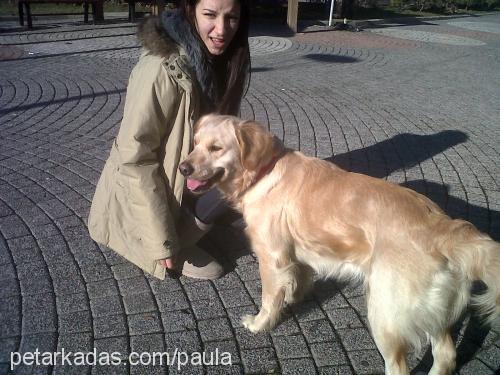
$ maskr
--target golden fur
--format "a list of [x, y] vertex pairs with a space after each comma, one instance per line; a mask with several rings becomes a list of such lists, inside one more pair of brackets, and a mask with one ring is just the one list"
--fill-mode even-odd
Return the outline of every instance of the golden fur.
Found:
[[449, 374], [455, 366], [455, 348], [448, 329], [457, 321], [470, 299], [471, 282], [480, 279], [488, 286], [488, 291], [475, 300], [490, 322], [500, 313], [500, 245], [466, 221], [450, 219], [437, 205], [423, 195], [383, 180], [345, 171], [331, 163], [306, 156], [299, 152], [285, 149], [280, 142], [256, 123], [243, 121], [235, 117], [207, 115], [198, 122], [194, 149], [182, 164], [190, 167], [188, 179], [205, 181], [204, 188], [208, 189], [215, 184], [244, 216], [252, 247], [258, 258], [262, 285], [262, 306], [258, 315], [243, 317], [243, 325], [253, 332], [272, 329], [278, 321], [283, 305], [297, 301], [312, 284], [312, 277], [316, 274], [322, 277], [353, 278], [364, 280], [367, 294], [368, 317], [375, 342], [385, 361], [387, 374], [408, 374], [406, 355], [409, 349], [419, 347], [421, 338], [431, 337], [434, 361], [430, 374]]

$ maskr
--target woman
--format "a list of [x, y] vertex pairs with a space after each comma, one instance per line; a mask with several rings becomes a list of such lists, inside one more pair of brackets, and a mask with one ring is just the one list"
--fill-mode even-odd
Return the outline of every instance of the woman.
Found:
[[149, 19], [139, 27], [138, 37], [145, 49], [130, 76], [122, 123], [97, 186], [89, 216], [89, 232], [94, 240], [109, 247], [149, 273], [161, 279], [165, 277], [166, 269], [179, 270], [186, 276], [204, 279], [213, 279], [221, 276], [223, 269], [211, 256], [195, 245], [211, 224], [226, 208], [216, 192], [210, 192], [198, 199], [191, 211], [186, 209], [188, 199], [183, 199], [185, 180], [178, 170], [178, 165], [188, 154], [192, 146], [193, 126], [197, 119], [206, 113], [237, 114], [248, 80], [250, 63], [248, 41], [249, 12], [246, 0], [184, 0], [177, 11]]

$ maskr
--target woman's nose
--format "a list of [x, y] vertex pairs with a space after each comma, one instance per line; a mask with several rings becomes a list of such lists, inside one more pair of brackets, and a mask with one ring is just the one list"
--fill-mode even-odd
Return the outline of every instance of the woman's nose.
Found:
[[220, 36], [224, 36], [226, 28], [226, 22], [224, 18], [222, 17], [218, 17], [220, 18], [217, 18], [215, 27], [217, 35]]

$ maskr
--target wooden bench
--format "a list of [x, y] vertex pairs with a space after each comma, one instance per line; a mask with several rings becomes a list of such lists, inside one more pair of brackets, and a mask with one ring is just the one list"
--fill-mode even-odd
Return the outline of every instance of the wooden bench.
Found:
[[[27, 25], [31, 30], [32, 26], [32, 15], [30, 7], [30, 4], [52, 3], [53, 4], [83, 4], [84, 8], [84, 22], [88, 24], [89, 4], [92, 8], [93, 21], [99, 21], [104, 19], [103, 4], [105, 0], [17, 0], [19, 16], [19, 22], [21, 26], [24, 26], [24, 15], [26, 14]], [[39, 15], [67, 15], [68, 13], [52, 13], [50, 14], [36, 14]], [[77, 14], [75, 13], [69, 13], [71, 14]]]

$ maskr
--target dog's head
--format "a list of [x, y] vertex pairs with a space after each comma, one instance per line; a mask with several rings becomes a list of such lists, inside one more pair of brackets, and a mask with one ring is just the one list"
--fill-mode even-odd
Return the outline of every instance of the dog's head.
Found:
[[194, 147], [192, 151], [188, 156], [179, 166], [179, 170], [187, 179], [187, 188], [196, 193], [202, 193], [217, 185], [226, 195], [232, 195], [247, 188], [258, 174], [273, 158], [281, 149], [281, 143], [260, 125], [254, 122], [244, 121], [234, 116], [206, 115], [199, 120], [195, 126]]

